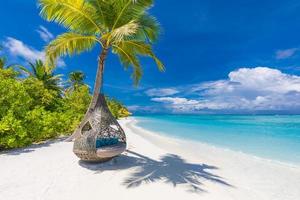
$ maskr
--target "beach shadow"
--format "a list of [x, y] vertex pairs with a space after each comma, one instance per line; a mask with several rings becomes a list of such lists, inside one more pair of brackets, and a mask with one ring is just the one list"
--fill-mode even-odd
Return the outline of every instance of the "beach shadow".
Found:
[[234, 187], [222, 179], [223, 178], [209, 171], [213, 170], [217, 170], [217, 167], [204, 164], [199, 164], [189, 163], [179, 156], [174, 154], [167, 154], [162, 156], [159, 160], [155, 160], [132, 151], [127, 150], [128, 155], [122, 155], [113, 159], [107, 163], [97, 164], [88, 163], [80, 161], [79, 164], [81, 166], [99, 173], [109, 170], [122, 170], [124, 169], [135, 168], [134, 172], [127, 177], [122, 183], [125, 187], [130, 188], [135, 188], [140, 186], [143, 184], [148, 184], [153, 183], [158, 181], [162, 181], [167, 184], [171, 184], [173, 187], [182, 186], [186, 187], [188, 192], [208, 192], [202, 188], [205, 181], [209, 181], [228, 187]]
[[14, 156], [26, 153], [29, 153], [35, 151], [37, 149], [45, 147], [48, 147], [55, 143], [64, 141], [67, 138], [65, 137], [61, 137], [61, 138], [45, 141], [39, 144], [33, 144], [27, 147], [14, 149], [10, 150], [6, 150], [0, 151], [0, 155], [5, 155]]
[[131, 168], [140, 166], [145, 161], [141, 159], [136, 157], [125, 155], [127, 154], [122, 154], [108, 161], [101, 163], [90, 162], [79, 160], [78, 163], [81, 167], [85, 168], [92, 171], [95, 171], [95, 173], [101, 173], [107, 171], [115, 171], [129, 169]]

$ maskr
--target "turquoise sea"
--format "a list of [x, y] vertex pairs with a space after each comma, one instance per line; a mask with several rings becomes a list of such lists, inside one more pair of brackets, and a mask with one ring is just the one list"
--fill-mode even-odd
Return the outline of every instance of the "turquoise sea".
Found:
[[138, 121], [137, 125], [148, 130], [158, 132], [165, 135], [180, 138], [207, 143], [212, 145], [246, 153], [265, 158], [300, 165], [300, 115], [148, 115], [146, 116], [134, 116]]

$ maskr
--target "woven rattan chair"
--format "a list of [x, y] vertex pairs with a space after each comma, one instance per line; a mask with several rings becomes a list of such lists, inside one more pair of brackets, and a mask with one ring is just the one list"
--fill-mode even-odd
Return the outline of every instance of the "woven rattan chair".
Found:
[[[104, 96], [103, 94], [99, 94], [94, 109], [91, 110], [87, 118], [84, 122], [84, 125], [79, 129], [80, 133], [75, 139], [73, 147], [73, 152], [82, 160], [86, 161], [99, 162], [108, 160], [120, 154], [126, 150], [126, 138], [125, 134], [123, 130], [117, 121], [113, 116], [109, 110]], [[114, 144], [97, 147], [97, 140], [112, 138], [117, 141]]]

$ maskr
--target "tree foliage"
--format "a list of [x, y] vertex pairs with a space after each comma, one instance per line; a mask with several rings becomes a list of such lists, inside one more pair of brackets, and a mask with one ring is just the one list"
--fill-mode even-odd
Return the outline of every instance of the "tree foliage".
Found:
[[[23, 78], [19, 78], [19, 72], [12, 68], [2, 68], [0, 71], [0, 150], [4, 149], [22, 147], [33, 143], [42, 141], [62, 135], [66, 135], [73, 132], [78, 125], [81, 119], [86, 111], [91, 99], [89, 87], [83, 83], [84, 74], [80, 74], [79, 78], [76, 74], [76, 86], [72, 90], [66, 89], [63, 96], [59, 91], [64, 89], [58, 83], [59, 90], [55, 87], [49, 87], [49, 82], [32, 75]], [[127, 116], [130, 114], [123, 105], [115, 100], [109, 99], [109, 106], [114, 116], [118, 118]], [[74, 73], [69, 77], [73, 77]], [[75, 82], [70, 80], [67, 82]]]
[[52, 71], [48, 71], [44, 63], [40, 60], [36, 60], [36, 62], [34, 63], [29, 63], [30, 69], [27, 68], [23, 66], [18, 66], [19, 69], [27, 76], [38, 80], [42, 82], [42, 83], [47, 89], [55, 91], [59, 94], [60, 94], [62, 89], [59, 84], [60, 84], [62, 75], [54, 75]]
[[121, 118], [126, 117], [131, 115], [131, 114], [126, 107], [123, 106], [122, 103], [117, 100], [113, 98], [106, 97], [106, 99], [108, 103], [107, 103], [110, 110], [114, 116], [114, 117], [118, 119]]
[[68, 80], [69, 88], [67, 89], [71, 90], [75, 90], [81, 86], [84, 85], [85, 74], [83, 72], [79, 71], [74, 71], [69, 74], [69, 82]]
[[155, 18], [147, 12], [153, 4], [153, 0], [39, 0], [40, 12], [41, 16], [48, 21], [53, 21], [63, 26], [67, 29], [66, 33], [60, 35], [49, 44], [46, 48], [46, 52], [47, 62], [49, 66], [53, 66], [57, 59], [61, 56], [78, 54], [92, 49], [98, 44], [104, 49], [111, 49], [114, 54], [118, 55], [125, 69], [132, 67], [132, 77], [135, 84], [139, 83], [143, 73], [139, 58], [142, 56], [152, 58], [160, 71], [164, 71], [164, 66], [155, 55], [152, 48], [152, 44], [156, 41], [160, 32], [160, 27]]

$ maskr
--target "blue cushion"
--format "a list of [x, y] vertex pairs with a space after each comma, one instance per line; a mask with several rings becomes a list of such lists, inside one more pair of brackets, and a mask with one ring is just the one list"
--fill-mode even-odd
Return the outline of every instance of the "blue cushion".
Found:
[[118, 141], [119, 143], [118, 138], [114, 137], [112, 138], [100, 138], [96, 139], [96, 148], [100, 148], [101, 147], [113, 145], [118, 143]]
[[98, 148], [102, 146], [102, 141], [98, 139], [96, 141], [96, 148]]

